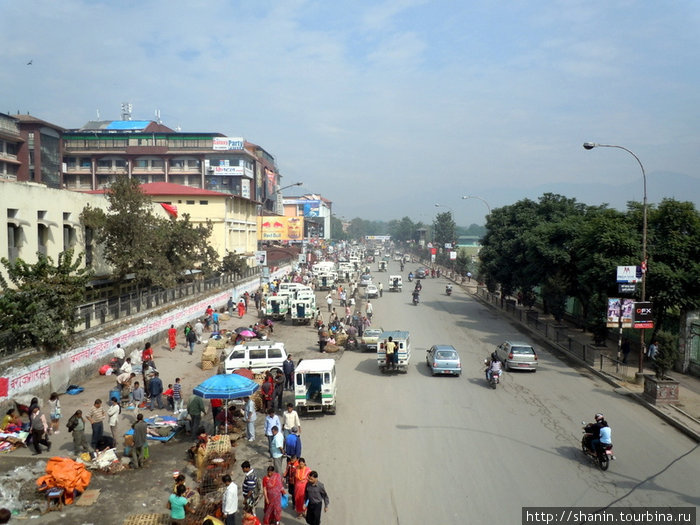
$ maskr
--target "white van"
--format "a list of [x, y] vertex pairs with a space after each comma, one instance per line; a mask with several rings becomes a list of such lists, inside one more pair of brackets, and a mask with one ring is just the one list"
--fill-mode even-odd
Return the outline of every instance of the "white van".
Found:
[[295, 369], [294, 385], [295, 391], [295, 406], [300, 415], [316, 412], [336, 413], [336, 371], [334, 359], [305, 359], [298, 363]]
[[[411, 355], [410, 335], [408, 331], [384, 331], [379, 336], [377, 348], [377, 363], [382, 373], [393, 371], [407, 373]], [[390, 336], [396, 345], [395, 353], [396, 362], [388, 366], [386, 362], [386, 350], [385, 345]]]
[[255, 373], [263, 373], [269, 370], [274, 373], [278, 370], [283, 370], [283, 364], [287, 357], [284, 344], [280, 342], [266, 341], [257, 341], [253, 342], [249, 342], [235, 346], [226, 357], [224, 361], [224, 372], [228, 374], [233, 373], [236, 369], [249, 368]]

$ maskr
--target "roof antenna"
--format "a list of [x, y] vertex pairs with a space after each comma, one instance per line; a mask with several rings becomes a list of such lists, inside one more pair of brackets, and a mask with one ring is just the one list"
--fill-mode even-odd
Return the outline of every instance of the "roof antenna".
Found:
[[98, 108], [96, 111], [97, 117], [98, 122], [100, 119], [100, 112]]
[[155, 111], [156, 122], [159, 124], [162, 124], [161, 115], [160, 116], [160, 111], [161, 110], [157, 109]]

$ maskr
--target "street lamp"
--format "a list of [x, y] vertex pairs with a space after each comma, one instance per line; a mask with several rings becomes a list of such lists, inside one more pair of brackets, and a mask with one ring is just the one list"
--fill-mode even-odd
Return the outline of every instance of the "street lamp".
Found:
[[[635, 153], [625, 147], [617, 145], [601, 144], [586, 141], [583, 145], [584, 149], [591, 150], [596, 147], [604, 147], [621, 149], [633, 156], [641, 168], [643, 179], [643, 224], [642, 247], [642, 278], [641, 301], [645, 302], [645, 296], [647, 261], [647, 183], [645, 170], [642, 163]], [[639, 373], [643, 373], [643, 359], [645, 342], [644, 337], [644, 329], [641, 329], [641, 337], [639, 361]]]
[[[284, 215], [283, 206], [280, 206], [281, 202], [279, 198], [281, 196], [281, 192], [286, 189], [297, 186], [302, 186], [304, 182], [298, 182], [291, 184], [278, 189], [275, 193], [275, 204], [276, 208], [275, 212], [279, 215]], [[282, 209], [282, 211], [279, 210]]]
[[462, 196], [462, 199], [477, 199], [481, 201], [486, 205], [488, 212], [489, 216], [491, 214], [491, 210], [490, 206], [486, 200], [478, 196], [470, 195], [469, 195]]

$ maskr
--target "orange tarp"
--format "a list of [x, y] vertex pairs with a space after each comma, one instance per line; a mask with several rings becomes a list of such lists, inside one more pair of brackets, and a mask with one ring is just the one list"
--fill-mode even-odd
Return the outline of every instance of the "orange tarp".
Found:
[[39, 478], [36, 483], [40, 490], [56, 487], [63, 488], [64, 492], [65, 503], [70, 505], [74, 501], [75, 491], [82, 493], [87, 487], [91, 479], [91, 473], [87, 470], [83, 464], [64, 457], [53, 457], [48, 460], [46, 470], [47, 474]]

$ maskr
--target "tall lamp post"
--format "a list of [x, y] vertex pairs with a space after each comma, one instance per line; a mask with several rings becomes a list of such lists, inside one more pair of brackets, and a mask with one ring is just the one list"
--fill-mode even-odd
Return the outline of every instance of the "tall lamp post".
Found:
[[486, 200], [478, 196], [470, 195], [469, 195], [462, 196], [462, 199], [477, 199], [481, 201], [486, 205], [488, 212], [489, 216], [491, 214], [491, 210], [490, 206]]
[[[625, 151], [634, 157], [641, 169], [643, 178], [643, 223], [642, 246], [642, 276], [641, 301], [645, 302], [646, 292], [647, 250], [647, 181], [644, 167], [637, 155], [630, 150], [622, 146], [589, 142], [585, 142], [583, 146], [587, 151], [597, 147], [617, 148]], [[644, 334], [645, 330], [641, 329], [640, 343], [639, 364], [638, 370], [639, 374], [643, 373], [643, 362], [645, 342]]]
[[[297, 183], [290, 184], [281, 188], [280, 188], [275, 192], [276, 200], [275, 204], [276, 208], [276, 212], [279, 213], [279, 207], [277, 204], [277, 196], [280, 196], [282, 191], [289, 188], [297, 186], [302, 186], [304, 182], [295, 182]], [[284, 212], [281, 213], [284, 214]]]

